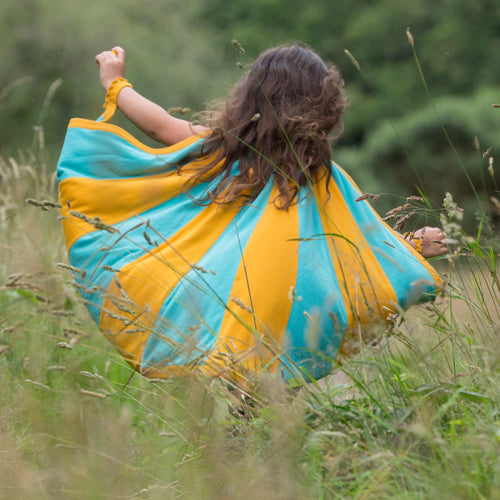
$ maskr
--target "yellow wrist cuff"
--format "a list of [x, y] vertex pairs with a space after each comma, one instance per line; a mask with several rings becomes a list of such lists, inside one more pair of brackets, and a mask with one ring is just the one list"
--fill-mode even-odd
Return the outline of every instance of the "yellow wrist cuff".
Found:
[[422, 247], [420, 238], [413, 238], [413, 240], [415, 243], [415, 247], [417, 252], [422, 253]]
[[422, 248], [421, 241], [419, 237], [415, 238], [413, 232], [405, 232], [403, 236], [405, 240], [409, 241], [413, 241], [415, 244], [415, 248], [417, 252], [422, 253]]
[[124, 78], [121, 77], [114, 80], [108, 88], [105, 99], [105, 102], [103, 106], [105, 110], [102, 116], [102, 122], [108, 122], [112, 118], [116, 111], [117, 107], [117, 100], [119, 92], [125, 87], [132, 87], [132, 85]]

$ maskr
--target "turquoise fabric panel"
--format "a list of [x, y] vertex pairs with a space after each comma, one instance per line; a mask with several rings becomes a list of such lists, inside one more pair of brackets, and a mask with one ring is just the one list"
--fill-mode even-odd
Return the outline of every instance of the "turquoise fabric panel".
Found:
[[329, 372], [347, 326], [347, 318], [339, 283], [332, 263], [327, 244], [327, 238], [323, 233], [323, 228], [316, 201], [312, 200], [302, 200], [299, 207], [299, 233], [301, 241], [299, 248], [299, 258], [294, 300], [284, 341], [284, 353], [281, 370], [285, 379], [297, 377], [297, 367], [301, 368], [306, 376], [318, 377]]
[[143, 368], [160, 363], [167, 364], [185, 364], [194, 360], [203, 353], [208, 353], [215, 343], [227, 308], [237, 311], [237, 307], [231, 300], [230, 294], [234, 278], [241, 261], [242, 254], [254, 228], [268, 203], [272, 186], [270, 183], [252, 204], [242, 208], [234, 220], [226, 229], [197, 265], [207, 272], [193, 269], [184, 277], [169, 295], [160, 312], [160, 319], [154, 327], [155, 332], [150, 336], [143, 354]]
[[[85, 177], [99, 179], [118, 179], [149, 176], [164, 173], [176, 168], [178, 164], [183, 162], [187, 154], [198, 151], [204, 139], [197, 141], [186, 148], [170, 153], [162, 153], [160, 148], [156, 155], [142, 150], [122, 137], [107, 131], [70, 127], [67, 132], [58, 166], [57, 177], [59, 182], [66, 178], [73, 177]], [[82, 158], [82, 151], [86, 153]]]

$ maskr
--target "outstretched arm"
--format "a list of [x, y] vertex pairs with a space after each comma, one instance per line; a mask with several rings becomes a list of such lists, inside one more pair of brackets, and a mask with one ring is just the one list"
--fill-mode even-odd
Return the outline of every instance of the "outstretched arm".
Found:
[[[147, 99], [130, 87], [125, 87], [118, 93], [117, 105], [127, 118], [150, 137], [157, 141], [167, 145], [172, 145], [184, 139], [207, 131], [206, 128], [172, 116], [160, 106]], [[106, 91], [114, 80], [124, 76], [125, 68], [125, 51], [120, 47], [115, 47], [110, 51], [105, 51], [97, 55], [95, 59], [99, 67], [100, 83]]]

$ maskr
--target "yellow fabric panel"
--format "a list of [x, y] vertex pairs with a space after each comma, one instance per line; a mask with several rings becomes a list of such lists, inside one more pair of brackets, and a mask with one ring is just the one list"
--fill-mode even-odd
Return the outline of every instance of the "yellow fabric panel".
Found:
[[[279, 364], [278, 360], [292, 305], [289, 295], [291, 287], [295, 286], [298, 264], [298, 241], [290, 241], [299, 237], [299, 226], [297, 205], [290, 207], [288, 211], [279, 210], [270, 202], [259, 220], [245, 248], [232, 288], [228, 305], [213, 354], [208, 359], [202, 370], [211, 375], [228, 372], [234, 377], [239, 378], [247, 370], [253, 370], [260, 365], [269, 365], [270, 371], [277, 371]], [[277, 197], [278, 191], [275, 186], [269, 200]], [[233, 298], [245, 307], [233, 302]], [[276, 291], [270, 296], [270, 290]], [[263, 344], [258, 340], [262, 337]]]
[[[185, 166], [185, 171], [179, 174], [176, 170], [165, 174], [121, 179], [98, 180], [78, 177], [71, 177], [61, 181], [59, 189], [60, 194], [59, 199], [61, 206], [62, 224], [67, 247], [69, 251], [76, 240], [87, 234], [96, 230], [92, 225], [77, 217], [71, 215], [70, 211], [76, 211], [92, 219], [98, 217], [104, 224], [113, 225], [128, 219], [133, 216], [147, 211], [190, 189], [194, 184], [189, 181], [193, 171], [210, 161], [209, 157], [201, 162], [197, 160]], [[197, 180], [197, 184], [211, 177], [212, 172], [218, 168], [219, 164]]]
[[[394, 290], [350, 212], [338, 187], [334, 181], [329, 182], [330, 200], [324, 184], [315, 184], [315, 192], [325, 234], [339, 234], [343, 237], [327, 236], [330, 253], [342, 294], [347, 315], [348, 325], [347, 332], [352, 331], [361, 324], [367, 325], [385, 318], [392, 312], [387, 307], [393, 305], [396, 313], [397, 298]], [[324, 208], [327, 200], [329, 209], [327, 214]], [[350, 334], [346, 333], [344, 340]]]
[[[109, 288], [110, 297], [104, 298], [99, 327], [108, 337], [111, 342], [119, 346], [120, 352], [135, 369], [140, 371], [140, 362], [148, 337], [155, 334], [152, 330], [162, 305], [171, 291], [213, 245], [236, 215], [238, 210], [226, 209], [212, 204], [206, 208], [171, 238], [152, 251], [147, 253], [135, 261], [123, 267], [118, 275], [119, 285], [113, 280]], [[134, 321], [134, 314], [126, 313], [113, 302], [112, 295], [121, 297], [120, 286], [124, 290], [138, 312], [135, 324], [128, 326], [119, 318], [113, 317], [117, 315]], [[140, 329], [132, 334], [126, 332], [131, 329]], [[206, 231], [199, 231], [202, 227], [211, 228]]]
[[[75, 241], [84, 235], [95, 230], [93, 226], [78, 218], [71, 215], [71, 211], [79, 212], [91, 218], [99, 217], [102, 222], [108, 225], [113, 225], [128, 219], [133, 215], [145, 212], [181, 193], [184, 189], [186, 178], [178, 175], [176, 171], [166, 174], [139, 178], [100, 180], [73, 177], [65, 179], [61, 182], [60, 191], [61, 214], [65, 217], [62, 222], [66, 243], [69, 250]], [[70, 207], [65, 201], [71, 200]]]

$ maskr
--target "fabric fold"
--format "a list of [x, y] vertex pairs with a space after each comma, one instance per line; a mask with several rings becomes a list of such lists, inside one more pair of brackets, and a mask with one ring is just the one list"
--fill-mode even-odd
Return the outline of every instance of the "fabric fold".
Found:
[[284, 212], [272, 203], [278, 193], [272, 179], [252, 203], [238, 207], [199, 203], [217, 181], [207, 176], [194, 185], [188, 182], [193, 167], [209, 161], [200, 154], [205, 138], [197, 135], [169, 148], [150, 148], [117, 126], [78, 118], [70, 122], [57, 169], [63, 228], [71, 265], [80, 270], [74, 276], [93, 319], [134, 369], [149, 377], [165, 377], [197, 370], [210, 375], [231, 378], [246, 377], [254, 371], [269, 370], [288, 380], [298, 377], [319, 378], [329, 373], [338, 355], [349, 355], [360, 328], [369, 330], [392, 314], [419, 301], [432, 299], [441, 281], [432, 267], [382, 221], [366, 201], [355, 201], [360, 193], [352, 179], [334, 163], [332, 176], [319, 175], [312, 190], [304, 188], [297, 202]]

